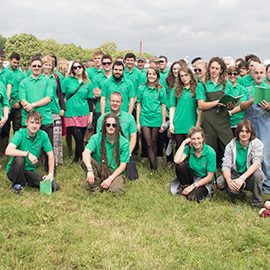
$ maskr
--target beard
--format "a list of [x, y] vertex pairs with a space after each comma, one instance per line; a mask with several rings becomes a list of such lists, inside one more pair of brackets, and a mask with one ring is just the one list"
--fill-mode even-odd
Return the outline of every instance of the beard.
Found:
[[122, 79], [123, 77], [123, 73], [121, 76], [117, 77], [113, 74], [113, 77], [118, 84]]

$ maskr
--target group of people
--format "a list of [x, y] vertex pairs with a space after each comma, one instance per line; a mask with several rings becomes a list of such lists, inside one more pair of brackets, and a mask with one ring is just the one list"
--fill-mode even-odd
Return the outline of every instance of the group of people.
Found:
[[[77, 60], [70, 65], [66, 59], [58, 59], [54, 53], [48, 53], [43, 57], [38, 53], [29, 61], [29, 71], [26, 75], [18, 69], [20, 57], [16, 52], [11, 55], [9, 68], [2, 67], [6, 54], [0, 50], [0, 94], [1, 108], [0, 112], [1, 152], [13, 157], [7, 167], [7, 176], [13, 183], [14, 191], [21, 194], [23, 188], [27, 183], [33, 186], [38, 186], [40, 181], [51, 180], [53, 190], [59, 190], [59, 185], [53, 180], [57, 165], [63, 163], [62, 135], [66, 135], [67, 148], [72, 152], [72, 137], [75, 141], [74, 162], [81, 160], [92, 193], [106, 189], [119, 194], [124, 192], [126, 175], [130, 180], [138, 179], [138, 174], [133, 157], [138, 155], [139, 145], [142, 159], [148, 158], [151, 170], [158, 175], [157, 157], [162, 158], [166, 149], [168, 169], [176, 165], [176, 176], [170, 185], [171, 193], [185, 195], [190, 200], [200, 201], [203, 197], [210, 197], [213, 191], [213, 182], [215, 178], [218, 188], [227, 190], [234, 199], [243, 199], [243, 189], [252, 190], [251, 203], [253, 207], [260, 207], [262, 200], [262, 190], [270, 194], [270, 174], [269, 169], [270, 155], [267, 131], [270, 127], [269, 103], [264, 99], [258, 104], [253, 103], [254, 90], [256, 86], [267, 87], [270, 82], [270, 70], [268, 65], [265, 69], [257, 55], [249, 55], [242, 59], [237, 59], [235, 64], [231, 58], [213, 57], [208, 63], [200, 57], [193, 59], [190, 66], [182, 59], [167, 67], [167, 58], [163, 56], [151, 58], [147, 70], [145, 57], [137, 57], [132, 53], [127, 53], [124, 58], [117, 58], [114, 63], [111, 56], [97, 49], [93, 54], [92, 68]], [[35, 173], [35, 165], [42, 156], [46, 176]], [[219, 101], [226, 94], [242, 98], [238, 101], [224, 104]], [[12, 122], [15, 134], [9, 143], [9, 133]], [[222, 168], [222, 175], [217, 179], [217, 168]], [[174, 151], [170, 145], [174, 139], [175, 143]], [[21, 173], [24, 168], [26, 174]]]

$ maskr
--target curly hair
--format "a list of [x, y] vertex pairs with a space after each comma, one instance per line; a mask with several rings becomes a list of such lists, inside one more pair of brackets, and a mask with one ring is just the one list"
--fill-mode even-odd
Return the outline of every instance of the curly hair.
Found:
[[226, 87], [227, 83], [227, 71], [226, 73], [227, 68], [223, 60], [224, 59], [222, 59], [218, 57], [213, 57], [209, 62], [207, 68], [206, 76], [205, 79], [204, 84], [207, 83], [210, 78], [210, 68], [213, 62], [217, 62], [220, 66], [222, 71], [219, 76], [218, 83], [218, 84], [224, 88], [222, 89], [223, 91]]
[[[108, 178], [108, 177], [110, 173], [109, 168], [111, 168], [112, 161], [114, 160], [115, 165], [118, 167], [120, 164], [119, 143], [120, 134], [124, 137], [125, 137], [122, 131], [119, 118], [115, 114], [109, 113], [107, 114], [106, 114], [103, 120], [101, 130], [102, 135], [100, 148], [101, 168], [101, 181], [103, 181]], [[109, 119], [110, 118], [114, 118], [116, 123], [115, 134], [116, 134], [113, 145], [113, 151], [109, 166], [108, 165], [108, 161], [105, 137], [106, 139], [106, 127], [107, 119]]]
[[192, 96], [193, 97], [197, 96], [196, 95], [196, 92], [197, 82], [195, 77], [191, 69], [187, 67], [184, 67], [180, 69], [177, 76], [175, 86], [175, 97], [180, 98], [183, 93], [184, 89], [184, 84], [181, 79], [180, 74], [181, 71], [187, 73], [190, 77], [190, 88]]
[[76, 75], [74, 69], [74, 64], [77, 63], [81, 65], [83, 69], [82, 77], [84, 86], [87, 83], [85, 82], [90, 82], [90, 81], [86, 72], [86, 70], [82, 62], [78, 60], [75, 60], [72, 64], [69, 72], [69, 76], [72, 77], [76, 77]]
[[168, 87], [170, 90], [174, 88], [175, 84], [176, 78], [173, 73], [173, 69], [176, 64], [178, 64], [181, 68], [181, 64], [180, 66], [179, 61], [175, 61], [171, 66], [168, 74], [166, 78], [166, 83]]

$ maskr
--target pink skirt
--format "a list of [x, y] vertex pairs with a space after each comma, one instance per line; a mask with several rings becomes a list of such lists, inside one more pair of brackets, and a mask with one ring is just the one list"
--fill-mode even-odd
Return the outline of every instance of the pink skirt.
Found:
[[85, 115], [83, 116], [69, 117], [65, 117], [65, 121], [66, 127], [76, 126], [77, 127], [86, 127], [88, 125], [89, 115]]

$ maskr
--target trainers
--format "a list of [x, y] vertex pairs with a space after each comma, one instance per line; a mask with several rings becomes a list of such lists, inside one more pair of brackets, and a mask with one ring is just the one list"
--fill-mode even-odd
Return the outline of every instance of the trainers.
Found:
[[51, 182], [52, 188], [52, 192], [57, 191], [61, 188], [60, 187], [58, 183], [57, 184], [54, 180]]
[[19, 184], [15, 184], [13, 187], [13, 192], [18, 195], [21, 196], [23, 192], [23, 187]]
[[163, 157], [159, 157], [157, 158], [158, 162], [163, 163], [164, 163]]
[[261, 217], [265, 217], [270, 216], [270, 211], [265, 208], [262, 208], [259, 212], [259, 216]]

